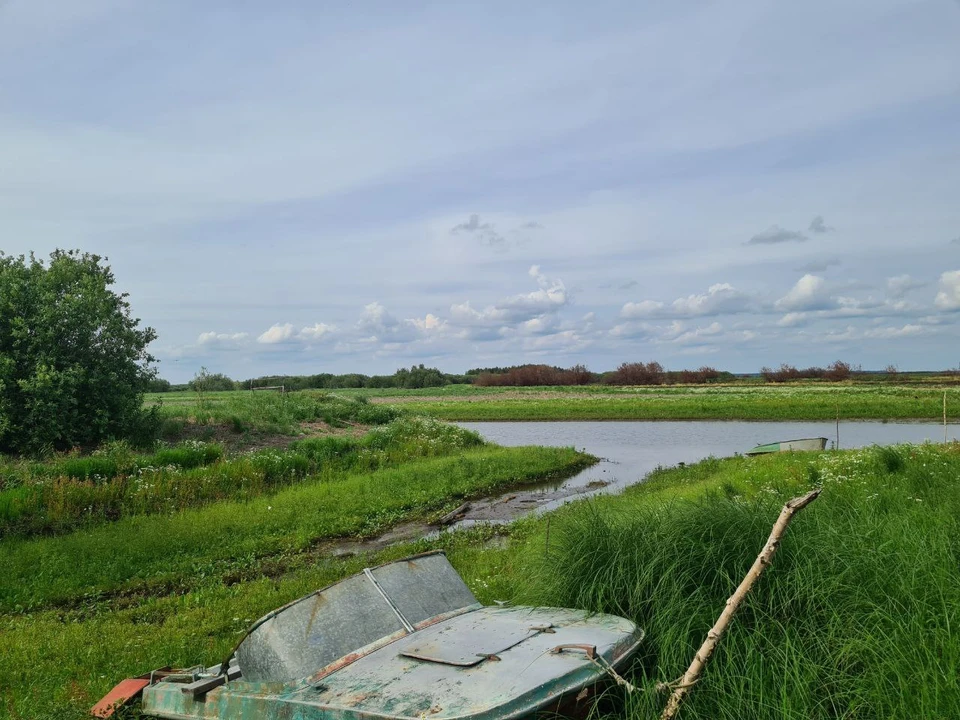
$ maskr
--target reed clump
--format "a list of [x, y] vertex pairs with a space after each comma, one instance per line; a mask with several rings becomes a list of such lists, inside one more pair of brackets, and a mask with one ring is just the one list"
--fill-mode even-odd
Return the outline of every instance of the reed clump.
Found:
[[769, 571], [752, 590], [683, 709], [682, 718], [724, 719], [960, 717], [960, 485], [960, 459], [955, 449], [927, 445], [872, 449], [842, 454], [824, 454], [808, 464], [817, 472], [804, 472], [797, 460], [727, 461], [714, 468], [712, 490], [691, 496], [683, 472], [666, 473], [644, 490], [581, 507], [554, 520], [551, 543], [521, 601], [580, 608], [629, 616], [647, 631], [647, 639], [631, 676], [646, 691], [619, 698], [609, 709], [621, 718], [656, 718], [666, 699], [655, 687], [680, 677], [731, 593], [755, 558], [785, 500], [815, 477], [824, 488], [823, 496], [792, 525]]

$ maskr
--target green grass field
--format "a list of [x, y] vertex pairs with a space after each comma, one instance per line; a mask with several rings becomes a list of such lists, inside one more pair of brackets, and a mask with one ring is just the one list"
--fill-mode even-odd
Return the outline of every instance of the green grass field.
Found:
[[[693, 466], [664, 470], [620, 495], [574, 504], [551, 515], [543, 518], [513, 524], [506, 547], [486, 543], [492, 529], [442, 535], [436, 540], [391, 548], [374, 557], [339, 558], [302, 554], [306, 518], [326, 517], [307, 488], [283, 491], [272, 506], [260, 500], [223, 511], [197, 510], [166, 520], [148, 518], [58, 538], [3, 543], [3, 618], [0, 622], [0, 687], [5, 688], [0, 717], [77, 718], [119, 678], [170, 663], [187, 665], [219, 659], [251, 621], [277, 606], [367, 565], [431, 547], [443, 547], [480, 600], [579, 607], [628, 615], [647, 629], [648, 638], [627, 677], [643, 690], [632, 697], [614, 687], [600, 707], [608, 716], [639, 720], [657, 716], [667, 698], [654, 685], [680, 676], [728, 597], [761, 548], [783, 502], [815, 485], [825, 488], [820, 498], [796, 519], [772, 565], [748, 599], [680, 715], [684, 718], [960, 718], [960, 450], [950, 445], [708, 460]], [[491, 457], [472, 452], [465, 462], [444, 457], [412, 464], [420, 473], [391, 470], [346, 480], [352, 497], [364, 484], [366, 504], [386, 502], [381, 485], [417, 496], [435, 483], [417, 484], [414, 474], [448, 477], [455, 466], [474, 477]], [[264, 516], [263, 526], [251, 531], [245, 517], [231, 520], [236, 511]], [[437, 494], [458, 492], [462, 479]], [[324, 527], [340, 533], [332, 514]], [[358, 509], [352, 528], [365, 527]], [[122, 549], [137, 536], [136, 550]]]
[[311, 390], [281, 395], [240, 391], [208, 394], [200, 404], [194, 393], [171, 393], [148, 396], [148, 402], [163, 401], [162, 413], [171, 420], [197, 414], [203, 422], [232, 423], [293, 433], [301, 419], [324, 412], [342, 413], [345, 417], [359, 409], [375, 418], [375, 410], [421, 414], [452, 421], [674, 420], [833, 420], [839, 414], [841, 419], [902, 420], [941, 421], [943, 409], [943, 396], [946, 391], [949, 417], [960, 416], [960, 391], [950, 381], [911, 384], [806, 382], [779, 384], [744, 382], [726, 385], [631, 387], [597, 385], [562, 387], [483, 387], [459, 385], [411, 390], [389, 389], [339, 390], [334, 394]]
[[[614, 388], [589, 386], [573, 388], [477, 388], [461, 395], [449, 389], [443, 394], [418, 391], [377, 396], [375, 401], [446, 420], [473, 421], [628, 420], [833, 420], [839, 413], [840, 419], [915, 420], [939, 421], [942, 417], [944, 388], [869, 384], [842, 384], [810, 383], [789, 385], [672, 386], [668, 387]], [[948, 389], [948, 413], [960, 414], [960, 391]]]
[[[497, 448], [458, 428], [416, 417], [417, 413], [489, 412], [491, 419], [562, 419], [630, 419], [719, 414], [759, 419], [834, 418], [838, 401], [843, 417], [939, 418], [943, 395], [939, 388], [812, 384], [791, 386], [445, 390], [396, 392], [372, 399], [306, 392], [284, 396], [239, 392], [165, 397], [163, 416], [192, 430], [230, 428], [276, 445], [240, 452], [198, 441], [137, 454], [119, 445], [95, 454], [0, 464], [0, 523], [7, 523], [0, 548], [0, 718], [79, 719], [116, 680], [164, 665], [188, 666], [218, 660], [252, 621], [277, 606], [368, 565], [434, 547], [443, 547], [480, 600], [577, 607], [631, 616], [649, 636], [628, 676], [642, 691], [630, 696], [615, 688], [604, 697], [597, 713], [634, 720], [656, 717], [666, 699], [655, 684], [679, 678], [728, 596], [758, 553], [784, 501], [816, 485], [825, 491], [794, 523], [771, 569], [751, 595], [681, 714], [682, 718], [957, 718], [960, 710], [960, 447], [933, 445], [709, 460], [687, 467], [661, 470], [622, 494], [569, 505], [545, 518], [522, 520], [506, 528], [453, 533], [352, 558], [334, 558], [325, 545], [339, 538], [372, 537], [403, 522], [434, 518], [466, 499], [573, 472], [593, 460], [571, 449]], [[34, 506], [17, 505], [16, 495], [34, 493]], [[355, 434], [330, 434], [343, 425]], [[305, 435], [312, 422], [324, 428]], [[488, 543], [495, 533], [508, 542]]]

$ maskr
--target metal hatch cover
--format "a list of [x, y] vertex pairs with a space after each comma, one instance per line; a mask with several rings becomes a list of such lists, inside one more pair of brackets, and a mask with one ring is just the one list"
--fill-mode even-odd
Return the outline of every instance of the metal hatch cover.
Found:
[[415, 636], [416, 641], [403, 649], [399, 654], [413, 659], [460, 667], [473, 667], [488, 659], [497, 660], [499, 655], [542, 632], [552, 632], [550, 623], [528, 624], [517, 623], [517, 617], [490, 615], [476, 611], [462, 615], [457, 623], [437, 625], [420, 630]]

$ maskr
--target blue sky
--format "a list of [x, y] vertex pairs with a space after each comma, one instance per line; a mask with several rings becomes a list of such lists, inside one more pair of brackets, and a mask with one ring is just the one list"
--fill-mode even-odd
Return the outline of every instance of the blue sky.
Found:
[[825, 365], [839, 358], [869, 368], [945, 368], [960, 364], [960, 2], [942, 1], [667, 3], [196, 2], [103, 0], [5, 0], [0, 8], [0, 249], [11, 254], [72, 246], [107, 256], [138, 317], [160, 333], [154, 347], [163, 377], [182, 382], [203, 366], [239, 378], [271, 373], [386, 372], [420, 361], [452, 370], [535, 361], [610, 370], [621, 362], [656, 360], [671, 368], [711, 365], [743, 372], [783, 362]]

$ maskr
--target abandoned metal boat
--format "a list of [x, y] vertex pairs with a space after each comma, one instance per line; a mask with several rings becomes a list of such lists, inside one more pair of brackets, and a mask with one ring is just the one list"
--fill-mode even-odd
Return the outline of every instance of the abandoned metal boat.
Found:
[[[108, 706], [142, 689], [142, 713], [161, 718], [221, 720], [229, 718], [314, 720], [460, 718], [505, 720], [526, 716], [584, 693], [634, 654], [644, 634], [632, 622], [619, 617], [566, 609], [480, 605], [442, 552], [432, 552], [375, 567], [285, 605], [258, 620], [222, 664], [188, 671], [155, 671], [114, 694]], [[110, 712], [99, 705], [101, 718]]]
[[745, 454], [749, 456], [786, 451], [821, 451], [825, 449], [827, 441], [826, 437], [816, 437], [777, 442], [758, 446], [747, 452]]

